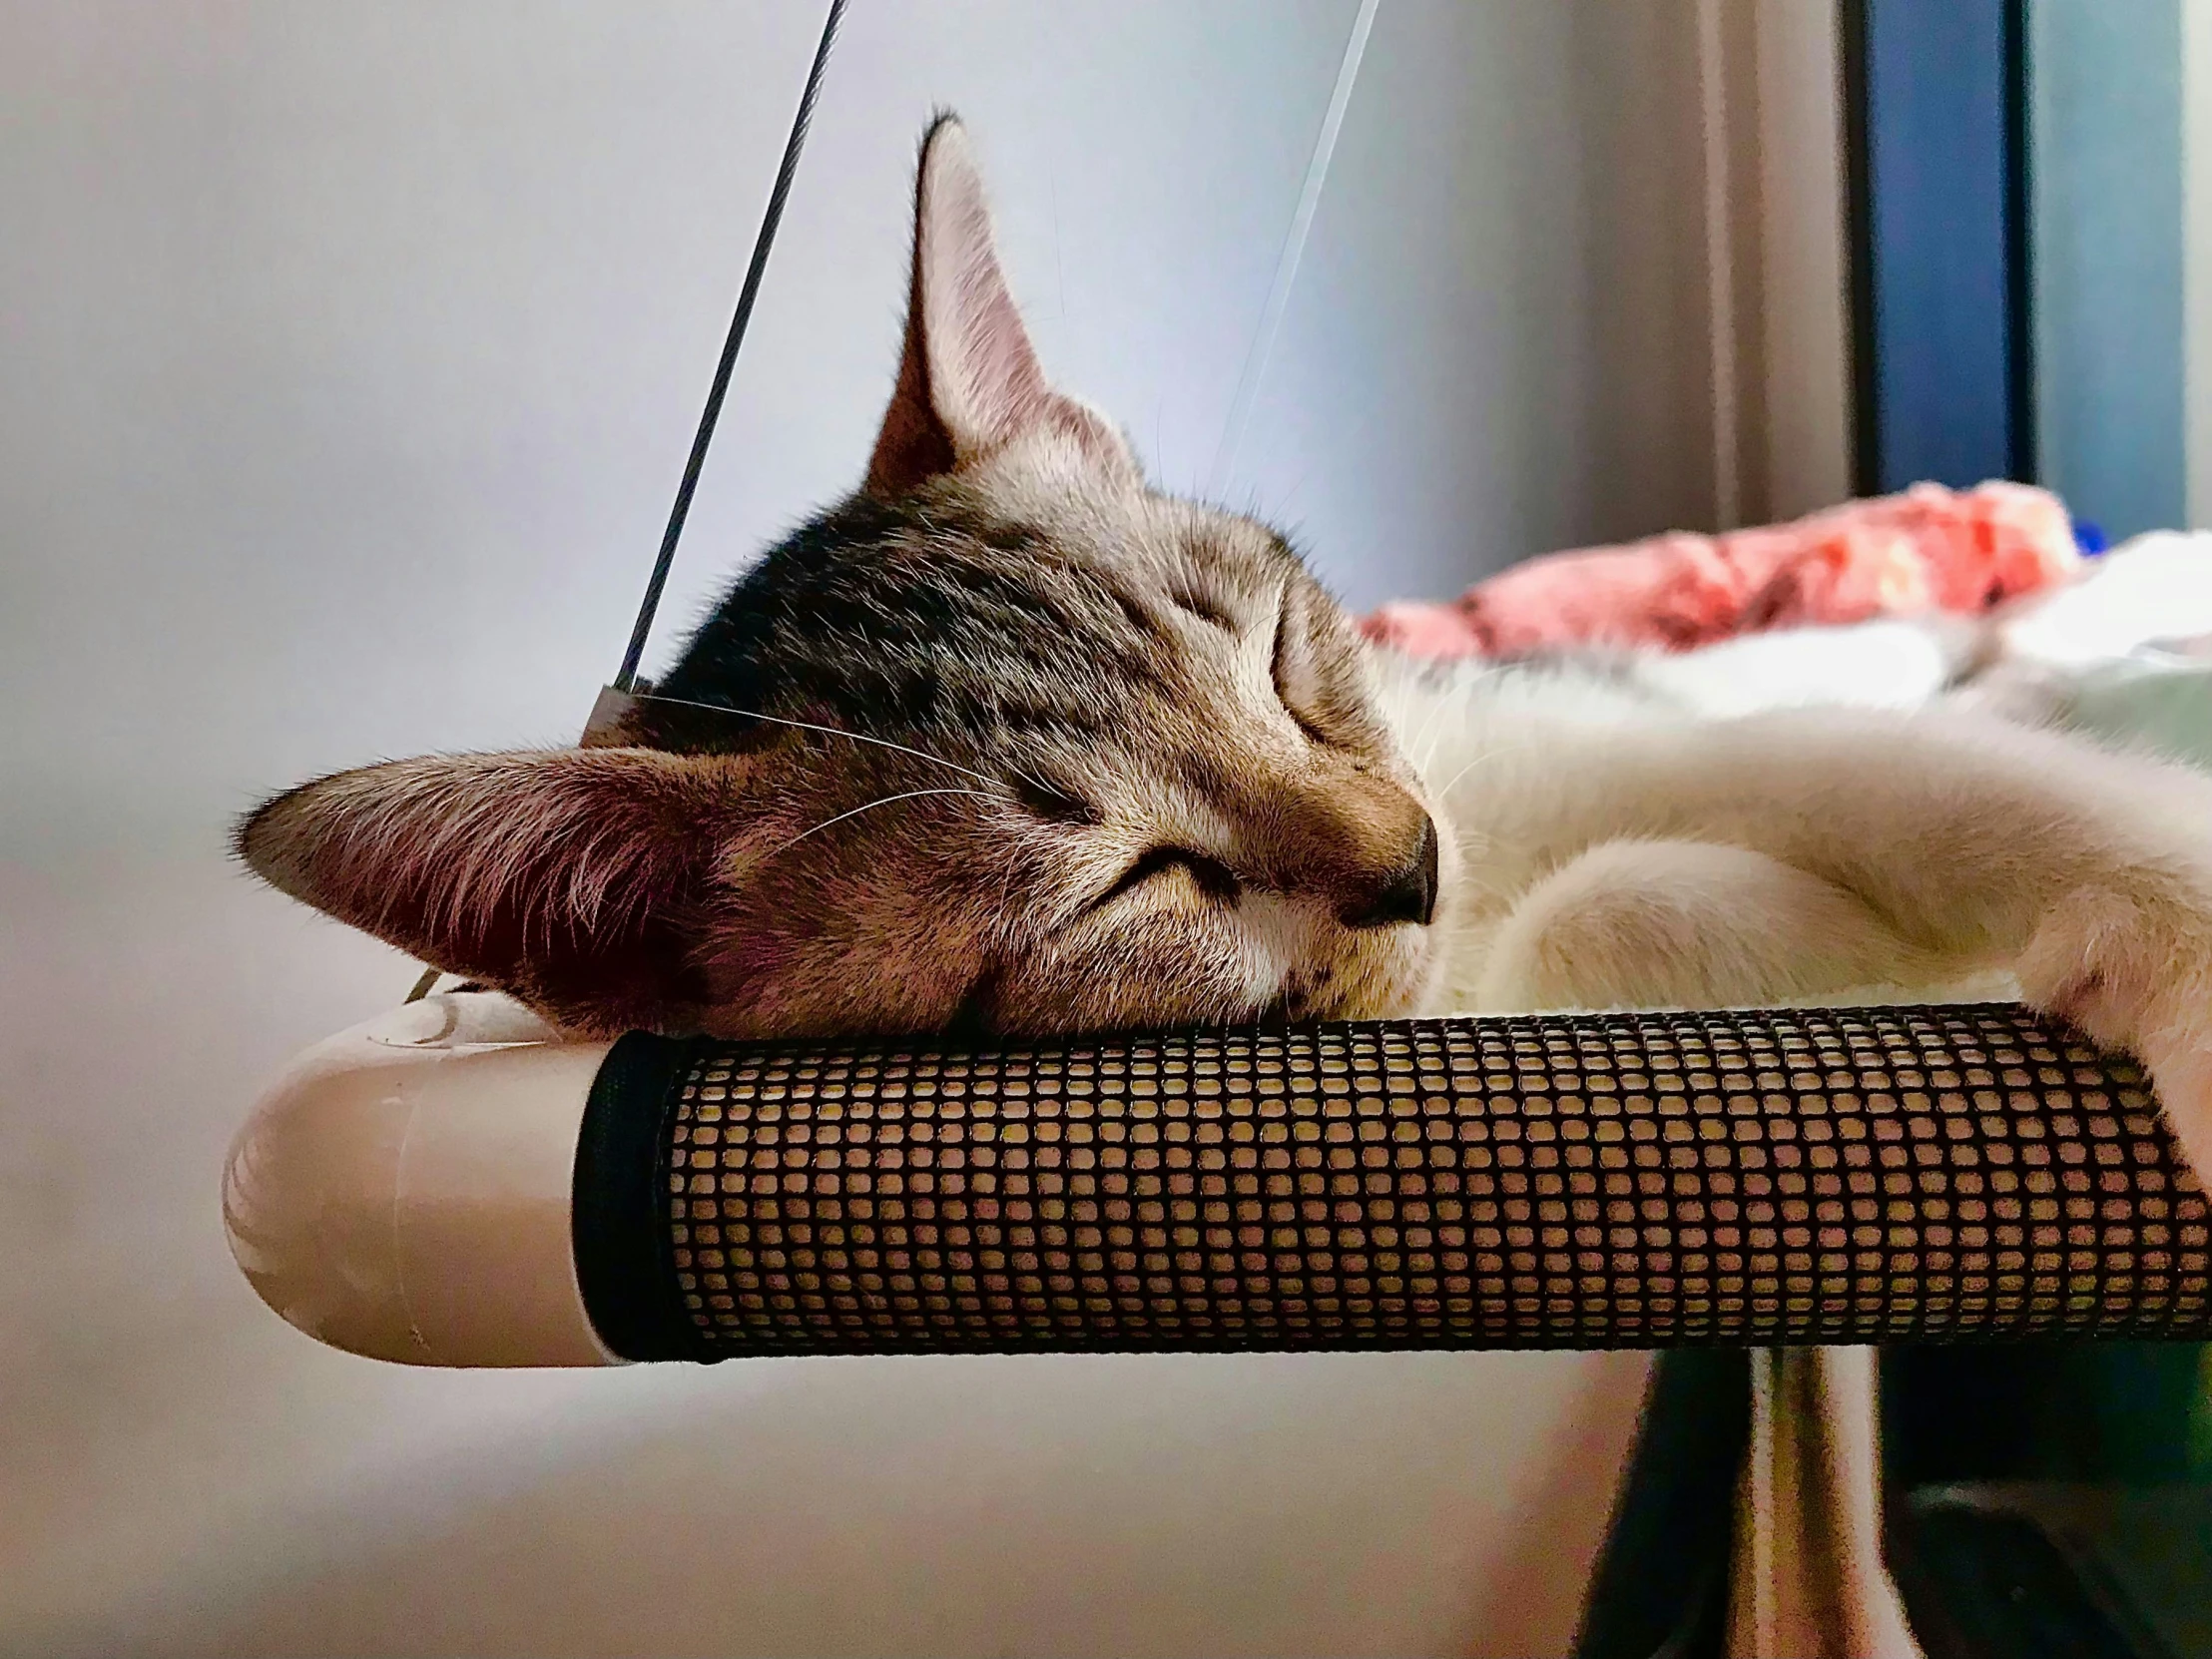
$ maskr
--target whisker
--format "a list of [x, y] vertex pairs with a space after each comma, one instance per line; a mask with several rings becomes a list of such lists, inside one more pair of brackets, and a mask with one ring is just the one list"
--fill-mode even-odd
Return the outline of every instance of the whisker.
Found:
[[869, 735], [782, 717], [775, 717], [726, 705], [716, 705], [656, 694], [638, 696], [637, 701], [648, 704], [661, 703], [724, 715], [733, 715], [787, 727], [845, 738], [851, 741], [883, 748], [929, 762], [983, 782], [996, 785], [999, 780], [923, 751]]
[[1433, 759], [1435, 748], [1442, 742], [1443, 732], [1436, 727], [1445, 710], [1446, 699], [1440, 696], [1433, 698], [1411, 747], [1420, 747], [1422, 751], [1421, 759], [1416, 765], [1419, 770], [1424, 770], [1428, 762]]
[[1500, 751], [1494, 748], [1476, 756], [1465, 764], [1436, 794], [1437, 801], [1447, 800], [1451, 790], [1474, 768], [1495, 757]]
[[764, 864], [809, 837], [841, 822], [878, 807], [916, 798], [940, 796], [969, 796], [1003, 806], [1005, 796], [957, 788], [941, 788], [906, 792], [876, 799], [837, 815], [814, 827], [780, 845], [761, 860]]

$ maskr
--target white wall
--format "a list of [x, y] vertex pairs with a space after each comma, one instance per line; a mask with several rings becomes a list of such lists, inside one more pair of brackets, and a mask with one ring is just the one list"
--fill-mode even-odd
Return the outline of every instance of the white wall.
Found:
[[[385, 753], [567, 739], [620, 651], [819, 21], [814, 5], [7, 1], [0, 9], [0, 678], [7, 809], [0, 826], [0, 1647], [108, 1651], [1533, 1651], [1563, 1642], [1641, 1385], [1634, 1356], [779, 1363], [582, 1377], [413, 1375], [323, 1353], [262, 1311], [229, 1265], [215, 1215], [221, 1151], [253, 1088], [289, 1050], [390, 1000], [410, 974], [392, 954], [250, 888], [220, 862], [221, 821], [265, 789]], [[1326, 574], [1357, 601], [1436, 591], [1542, 546], [1701, 521], [1711, 512], [1693, 57], [1686, 0], [1387, 0], [1231, 494], [1296, 524]], [[994, 179], [1009, 262], [1051, 366], [1123, 419], [1167, 482], [1207, 476], [1355, 6], [1350, 2], [854, 3], [665, 614], [681, 622], [749, 549], [855, 478], [895, 348], [910, 146], [934, 101], [964, 110]]]

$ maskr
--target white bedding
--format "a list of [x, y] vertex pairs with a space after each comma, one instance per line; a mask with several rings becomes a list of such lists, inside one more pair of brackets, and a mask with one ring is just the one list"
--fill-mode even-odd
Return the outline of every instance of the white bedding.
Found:
[[1991, 621], [1988, 660], [1955, 695], [2017, 718], [2051, 722], [2110, 742], [2143, 746], [2212, 770], [2212, 533], [2158, 532], [2138, 538], [2103, 556], [2072, 584], [2025, 602]]
[[1796, 704], [1843, 704], [1909, 709], [1945, 701], [2032, 723], [2058, 725], [2113, 743], [2145, 746], [2212, 770], [2212, 533], [2157, 532], [2133, 540], [2097, 559], [2076, 582], [2020, 602], [1983, 622], [1936, 616], [1759, 634], [1639, 665], [1638, 681], [1710, 716], [1725, 717]]

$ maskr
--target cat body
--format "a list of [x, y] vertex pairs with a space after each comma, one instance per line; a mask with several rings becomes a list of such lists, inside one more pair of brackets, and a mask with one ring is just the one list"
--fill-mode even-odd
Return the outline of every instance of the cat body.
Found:
[[[1868, 870], [1904, 853], [1933, 865], [1932, 835], [1949, 843], [1946, 858], [1984, 855], [2007, 872], [2023, 848], [2007, 841], [2026, 824], [2011, 786], [2032, 788], [2040, 770], [2081, 761], [2081, 746], [1939, 708], [1936, 682], [1922, 687], [1926, 706], [1904, 721], [1885, 707], [1898, 681], [1825, 683], [1802, 672], [1769, 687], [1770, 704], [1748, 710], [1738, 665], [1701, 656], [1434, 667], [1377, 653], [1382, 700], [1447, 823], [1459, 856], [1437, 920], [1445, 941], [1428, 1011], [1506, 1012], [1623, 1007], [1766, 1005], [2001, 992], [2014, 960], [1971, 912], [1949, 919], [1915, 885], [1878, 892]], [[1822, 651], [1831, 641], [1810, 637], [1770, 636], [1776, 651]], [[2154, 794], [2187, 783], [2157, 768]]]
[[904, 353], [862, 487], [746, 571], [656, 690], [588, 748], [398, 761], [319, 779], [270, 801], [239, 828], [240, 853], [270, 882], [436, 965], [505, 988], [578, 1033], [641, 1027], [759, 1037], [958, 1028], [980, 1033], [1547, 1008], [1767, 1004], [2007, 975], [2029, 1000], [2146, 1059], [2188, 1152], [2212, 1169], [2212, 779], [2052, 734], [1919, 703], [1950, 672], [1939, 637], [1902, 632], [1880, 681], [1817, 637], [1746, 642], [1687, 659], [1605, 659], [1437, 670], [1370, 647], [1281, 536], [1250, 519], [1152, 491], [1117, 428], [1045, 379], [998, 267], [977, 172], [957, 123], [938, 122], [920, 158]]

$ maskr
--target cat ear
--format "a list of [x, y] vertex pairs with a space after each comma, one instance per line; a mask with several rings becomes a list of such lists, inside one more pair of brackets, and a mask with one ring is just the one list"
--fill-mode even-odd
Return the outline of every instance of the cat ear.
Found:
[[1095, 410], [1049, 386], [998, 262], [983, 185], [964, 131], [955, 117], [938, 116], [923, 140], [918, 168], [906, 332], [897, 381], [869, 465], [865, 487], [878, 497], [895, 497], [1040, 428], [1049, 428], [1091, 465], [1134, 475], [1135, 462], [1119, 432]]
[[715, 857], [741, 812], [746, 762], [739, 758], [679, 756], [638, 749], [593, 749], [421, 759], [389, 763], [318, 780], [274, 799], [240, 823], [235, 847], [246, 863], [273, 886], [436, 966], [513, 991], [555, 1014], [603, 1028], [653, 1024], [700, 999], [691, 964]]

